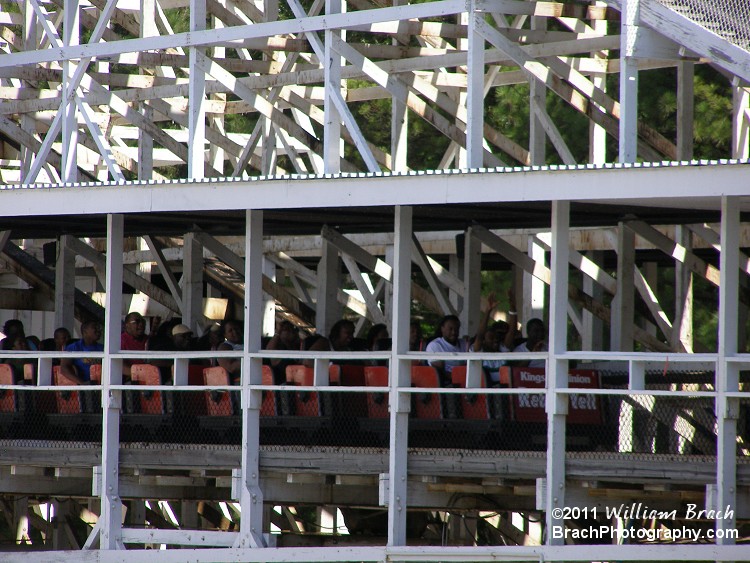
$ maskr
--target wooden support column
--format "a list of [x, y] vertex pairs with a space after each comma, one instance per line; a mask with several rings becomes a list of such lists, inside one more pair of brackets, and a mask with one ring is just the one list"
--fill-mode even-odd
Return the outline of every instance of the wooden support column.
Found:
[[338, 251], [334, 245], [324, 239], [321, 242], [321, 258], [317, 270], [318, 284], [316, 290], [316, 325], [318, 334], [327, 335], [331, 327], [339, 318], [341, 309], [337, 298], [340, 285], [340, 268]]
[[55, 328], [64, 327], [73, 332], [74, 324], [75, 296], [75, 255], [68, 243], [72, 235], [62, 235], [57, 242], [57, 255], [55, 271], [55, 287], [54, 291], [55, 303]]
[[[147, 131], [142, 128], [138, 128], [138, 179], [147, 181], [152, 179], [153, 173], [153, 153], [154, 145], [153, 138]], [[140, 35], [142, 38], [160, 35], [156, 23], [156, 0], [140, 0]], [[140, 106], [140, 110], [143, 114], [145, 119], [153, 121], [153, 109], [144, 101]], [[140, 69], [140, 73], [144, 74], [144, 69]]]
[[635, 50], [639, 20], [639, 0], [621, 0], [621, 40], [620, 63], [620, 108], [619, 131], [619, 162], [624, 163], [631, 163], [637, 160], [637, 136], [638, 124], [637, 113], [638, 105], [637, 101], [638, 89], [638, 62], [635, 56]]
[[[274, 298], [267, 294], [263, 294], [262, 321], [262, 336], [273, 336], [275, 332], [276, 308], [276, 302]], [[276, 283], [276, 265], [272, 262], [264, 257], [262, 264], [263, 274], [269, 279]]]
[[[449, 255], [448, 260], [449, 260], [448, 267], [449, 272], [453, 274], [457, 278], [463, 282], [464, 269], [463, 266], [463, 260], [457, 253]], [[463, 296], [454, 290], [449, 289], [448, 297], [453, 308], [458, 311], [462, 309], [463, 305]]]
[[[204, 68], [200, 63], [205, 58], [206, 48], [191, 46], [189, 50], [189, 70], [190, 74], [189, 89], [189, 120], [188, 128], [189, 132], [188, 145], [188, 177], [192, 179], [202, 179], [205, 175], [205, 159], [204, 155], [206, 134], [206, 74]], [[207, 13], [206, 0], [190, 0], [190, 31], [197, 31], [205, 30]]]
[[[38, 31], [36, 15], [30, 2], [24, 2], [22, 5], [24, 19], [23, 34], [23, 50], [29, 52], [37, 49], [38, 44], [37, 33]], [[21, 142], [20, 149], [20, 158], [21, 162], [20, 177], [21, 183], [24, 183], [29, 173], [33, 159], [34, 151], [25, 144]], [[36, 121], [31, 115], [24, 113], [21, 117], [20, 125], [22, 130], [31, 135], [35, 134], [36, 130]]]
[[[547, 138], [544, 127], [536, 109], [538, 108], [546, 113], [546, 101], [547, 87], [543, 82], [529, 75], [529, 99], [530, 103], [529, 118], [529, 146], [531, 165], [544, 165], [546, 161], [546, 146]], [[531, 17], [531, 30], [545, 30], [547, 18], [537, 17]]]
[[[737, 422], [740, 407], [738, 399], [728, 397], [726, 393], [735, 393], [739, 391], [739, 367], [729, 362], [737, 353], [737, 312], [739, 308], [739, 245], [740, 205], [736, 198], [723, 196], [721, 202], [721, 255], [719, 263], [721, 279], [719, 287], [719, 353], [716, 383], [716, 414], [718, 425], [718, 446], [716, 458], [716, 495], [715, 508], [723, 510], [728, 506], [736, 512], [737, 505]], [[736, 516], [731, 518], [716, 520], [716, 529], [730, 530], [735, 528]], [[734, 540], [729, 538], [715, 540], [720, 544], [734, 544]]]
[[389, 398], [390, 412], [390, 437], [388, 487], [388, 546], [406, 546], [407, 495], [407, 456], [408, 422], [412, 395], [398, 392], [398, 387], [410, 387], [411, 369], [411, 362], [397, 357], [409, 352], [409, 338], [411, 291], [412, 207], [396, 206], [394, 226], [395, 232], [394, 240], [393, 311], [392, 315], [393, 319], [392, 333], [393, 343], [390, 364]]
[[460, 315], [462, 335], [475, 335], [481, 313], [480, 309], [481, 297], [481, 241], [472, 235], [472, 231], [470, 227], [466, 232], [464, 241], [465, 245], [464, 254], [464, 292], [463, 307]]
[[[77, 155], [78, 135], [77, 108], [75, 100], [77, 96], [71, 80], [77, 65], [71, 61], [62, 62], [63, 69], [62, 96], [62, 160], [61, 181], [69, 183], [74, 183], [78, 181]], [[68, 46], [78, 45], [80, 41], [80, 23], [79, 0], [64, 0], [63, 27], [63, 45]]]
[[[326, 29], [324, 33], [325, 39], [324, 71], [325, 75], [324, 82], [325, 86], [324, 109], [324, 173], [340, 173], [342, 150], [341, 115], [334, 101], [334, 96], [341, 93], [341, 73], [342, 57], [333, 47], [334, 38], [342, 38], [341, 30]], [[325, 11], [327, 15], [337, 14], [343, 12], [343, 0], [325, 0]]]
[[567, 352], [567, 323], [569, 243], [569, 217], [570, 203], [566, 201], [552, 201], [552, 237], [550, 295], [549, 346], [550, 353], [547, 365], [547, 392], [546, 396], [547, 432], [546, 497], [545, 501], [547, 536], [547, 545], [561, 545], [565, 543], [563, 538], [555, 538], [551, 532], [553, 526], [564, 526], [564, 521], [554, 509], [565, 507], [565, 460], [566, 438], [565, 427], [569, 401], [568, 394], [557, 394], [557, 389], [568, 387], [568, 361], [559, 357]]
[[[544, 319], [545, 297], [545, 283], [537, 277], [527, 270], [523, 274], [523, 304], [521, 321], [522, 325], [522, 330], [525, 330], [525, 325], [530, 319], [535, 318]], [[543, 266], [545, 262], [545, 249], [537, 242], [533, 236], [529, 236], [528, 241], [528, 254], [535, 263]]]
[[[672, 337], [673, 348], [677, 350], [677, 345], [681, 342], [687, 350], [693, 350], [693, 274], [689, 267], [682, 261], [675, 261], [675, 312]], [[675, 242], [692, 253], [691, 231], [678, 224], [675, 228]]]
[[612, 307], [612, 316], [610, 345], [611, 351], [633, 351], [635, 285], [634, 285], [635, 251], [635, 233], [626, 227], [625, 223], [620, 222], [618, 226], [617, 251], [617, 288]]
[[695, 63], [686, 61], [679, 61], [677, 69], [677, 159], [683, 161], [688, 161], [693, 158], [694, 140], [694, 85]]
[[[582, 349], [585, 351], [604, 351], [604, 324], [603, 320], [595, 316], [588, 310], [584, 308], [582, 312], [583, 327], [582, 342]], [[599, 302], [603, 302], [604, 291], [601, 285], [593, 280], [590, 276], [584, 274], [583, 279], [583, 292]], [[597, 264], [602, 264], [604, 256], [602, 251], [592, 251], [587, 253], [587, 257]]]
[[[589, 162], [593, 164], [602, 164], [606, 162], [606, 149], [607, 133], [605, 128], [598, 124], [593, 120], [589, 120]], [[606, 73], [591, 73], [591, 80], [594, 86], [603, 92], [607, 92]], [[606, 36], [608, 25], [607, 20], [593, 20], [591, 23], [592, 28], [598, 33]], [[592, 53], [593, 58], [601, 60], [606, 60], [609, 51]], [[606, 3], [599, 1], [595, 1], [591, 3], [598, 7], [606, 7]], [[584, 328], [586, 322], [584, 314]], [[603, 348], [596, 348], [595, 349], [600, 350]]]
[[28, 497], [15, 497], [13, 504], [13, 522], [16, 544], [26, 544], [30, 543], [30, 539], [29, 535], [30, 531], [30, 524], [28, 514]]
[[[394, 96], [391, 99], [391, 171], [398, 172], [406, 171], [408, 167], [407, 161], [408, 149], [408, 142], [407, 138], [408, 128], [408, 113], [406, 104]], [[392, 42], [393, 45], [408, 45], [411, 37], [408, 33], [396, 34]], [[393, 6], [404, 5], [408, 3], [406, 0], [393, 0]]]
[[[715, 506], [708, 507], [724, 510], [728, 507], [734, 511], [731, 518], [715, 520], [716, 530], [731, 530], [736, 528], [737, 490], [737, 466], [736, 453], [737, 427], [740, 407], [739, 399], [728, 397], [726, 393], [735, 393], [739, 391], [739, 366], [729, 362], [738, 353], [739, 265], [739, 242], [740, 204], [737, 198], [723, 196], [722, 200], [719, 311], [719, 341], [716, 389], [716, 414], [718, 423], [716, 493]], [[735, 540], [728, 537], [717, 539], [717, 544], [734, 544]]]
[[105, 357], [103, 363], [102, 386], [102, 403], [103, 417], [102, 440], [101, 506], [100, 549], [124, 549], [121, 539], [122, 529], [122, 503], [119, 496], [119, 427], [122, 398], [122, 391], [112, 390], [109, 386], [122, 384], [122, 361], [112, 356], [120, 351], [123, 269], [122, 259], [123, 253], [124, 215], [110, 213], [107, 217], [106, 275], [106, 294], [104, 344]]
[[262, 381], [262, 359], [249, 357], [251, 353], [256, 353], [260, 350], [261, 338], [261, 323], [263, 304], [262, 286], [263, 280], [263, 212], [258, 210], [248, 210], [246, 214], [245, 285], [245, 308], [244, 339], [245, 344], [242, 368], [242, 451], [239, 481], [239, 497], [242, 515], [239, 534], [234, 546], [238, 548], [265, 547], [263, 536], [263, 497], [260, 485], [260, 454], [259, 433], [260, 407], [262, 403], [262, 391], [251, 389], [250, 385], [260, 385]]
[[198, 323], [203, 317], [203, 246], [195, 233], [186, 233], [184, 237], [183, 254], [182, 302], [183, 306], [182, 311], [183, 322], [197, 333]]
[[468, 23], [468, 43], [467, 66], [468, 71], [467, 98], [466, 151], [468, 168], [479, 168], [483, 166], [484, 118], [484, 69], [485, 63], [484, 59], [485, 41], [483, 36], [476, 31], [476, 21], [485, 15], [474, 11], [474, 1], [469, 4]]

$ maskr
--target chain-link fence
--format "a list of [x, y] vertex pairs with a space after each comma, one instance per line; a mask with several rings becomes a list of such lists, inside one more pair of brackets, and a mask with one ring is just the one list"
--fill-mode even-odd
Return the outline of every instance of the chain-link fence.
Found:
[[703, 27], [715, 33], [730, 42], [746, 50], [750, 50], [750, 3], [746, 0], [656, 0], [660, 3], [694, 21]]

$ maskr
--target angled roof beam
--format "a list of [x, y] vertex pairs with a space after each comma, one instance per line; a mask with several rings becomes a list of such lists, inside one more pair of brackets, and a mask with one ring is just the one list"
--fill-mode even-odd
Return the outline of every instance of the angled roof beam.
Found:
[[[129, 269], [125, 268], [123, 271], [123, 281], [135, 289], [147, 295], [175, 312], [180, 312], [179, 305], [172, 295], [139, 276]], [[70, 248], [93, 264], [95, 268], [104, 268], [106, 265], [106, 258], [104, 255], [75, 237], [70, 237], [69, 242]]]

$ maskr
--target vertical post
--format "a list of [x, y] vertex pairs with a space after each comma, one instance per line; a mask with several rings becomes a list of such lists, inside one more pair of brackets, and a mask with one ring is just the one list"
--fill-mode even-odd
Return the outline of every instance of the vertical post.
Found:
[[[455, 253], [448, 256], [449, 261], [448, 266], [449, 272], [455, 275], [459, 279], [463, 281], [464, 269], [464, 262], [462, 257], [458, 253], [458, 246]], [[449, 288], [449, 300], [455, 310], [460, 311], [463, 307], [463, 297], [454, 290]]]
[[[590, 311], [583, 309], [583, 324], [582, 349], [589, 351], [600, 351], [604, 350], [603, 334], [604, 330], [604, 324], [602, 320], [595, 316]], [[604, 292], [600, 285], [588, 276], [584, 274], [583, 279], [583, 292], [601, 302], [603, 299]], [[602, 251], [592, 251], [588, 253], [588, 257], [598, 265], [603, 263], [604, 256]]]
[[203, 247], [194, 233], [186, 233], [184, 237], [183, 252], [183, 309], [182, 313], [183, 323], [187, 325], [195, 332], [198, 327], [198, 322], [203, 318]]
[[[22, 3], [24, 16], [23, 39], [24, 51], [32, 51], [38, 49], [37, 32], [37, 20], [32, 5], [28, 2]], [[35, 152], [21, 143], [20, 153], [21, 165], [21, 173], [20, 179], [23, 184], [29, 173]], [[21, 129], [33, 135], [36, 130], [36, 121], [31, 115], [24, 113], [21, 117]]]
[[[383, 309], [389, 330], [392, 334], [393, 318], [393, 283], [389, 283], [384, 286], [384, 300]], [[393, 245], [387, 245], [385, 249], [385, 262], [393, 267], [394, 263], [394, 249]]]
[[[206, 127], [205, 80], [205, 73], [197, 62], [205, 56], [205, 48], [199, 47], [189, 47], [189, 71], [190, 75], [189, 88], [189, 113], [188, 166], [188, 177], [192, 179], [202, 179], [205, 174], [205, 160], [204, 155]], [[190, 0], [190, 31], [197, 31], [205, 30], [207, 17], [206, 0]]]
[[[546, 160], [546, 144], [547, 138], [542, 123], [537, 116], [534, 106], [546, 109], [546, 87], [544, 83], [535, 78], [530, 78], [529, 85], [530, 90], [529, 95], [530, 106], [529, 111], [530, 126], [529, 139], [530, 160], [532, 165], [544, 165]], [[538, 17], [531, 17], [531, 30], [545, 30], [547, 26], [546, 23], [546, 18]]]
[[484, 71], [485, 65], [484, 48], [485, 44], [484, 37], [476, 31], [477, 20], [484, 16], [480, 13], [474, 11], [474, 2], [470, 0], [469, 5], [470, 9], [468, 15], [468, 50], [467, 61], [468, 73], [467, 96], [467, 130], [466, 141], [467, 163], [468, 168], [479, 168], [483, 166], [484, 91]]
[[[276, 302], [274, 298], [268, 295], [264, 294], [263, 299], [263, 304], [261, 316], [262, 320], [262, 336], [273, 336], [275, 332], [276, 308]], [[262, 266], [263, 274], [276, 283], [276, 265], [272, 262], [264, 257], [262, 261]]]
[[[680, 342], [684, 345], [685, 349], [689, 351], [693, 349], [693, 275], [690, 269], [681, 261], [676, 261], [675, 266], [675, 311], [672, 335], [672, 343], [673, 349], [677, 349]], [[686, 248], [688, 252], [692, 251], [691, 232], [686, 228], [678, 224], [675, 228], [675, 242]]]
[[337, 296], [339, 285], [340, 272], [338, 251], [334, 246], [324, 239], [322, 240], [321, 257], [317, 270], [317, 275], [316, 326], [318, 334], [327, 335], [329, 330], [337, 319], [339, 311]]
[[[62, 123], [62, 138], [63, 150], [61, 178], [66, 183], [77, 183], [77, 152], [78, 136], [77, 107], [75, 102], [76, 94], [75, 88], [71, 88], [70, 80], [76, 69], [76, 64], [71, 61], [63, 61], [62, 110], [63, 114]], [[78, 45], [80, 41], [80, 23], [79, 0], [64, 0], [63, 27], [63, 45], [68, 46]]]
[[750, 93], [745, 85], [738, 79], [734, 79], [733, 84], [733, 116], [732, 157], [736, 159], [747, 159], [750, 155], [750, 127], [745, 116], [746, 111], [750, 106]]
[[481, 282], [481, 242], [472, 235], [472, 228], [466, 230], [464, 242], [465, 246], [464, 255], [464, 296], [460, 319], [461, 323], [462, 334], [473, 335], [477, 331], [480, 314]]
[[[408, 166], [407, 162], [408, 140], [407, 142], [408, 122], [408, 113], [406, 104], [393, 97], [391, 101], [391, 170], [395, 172], [406, 171]], [[393, 45], [408, 45], [410, 40], [410, 34], [396, 34], [392, 42]], [[406, 4], [407, 0], [393, 0], [393, 6], [397, 6]]]
[[72, 331], [74, 322], [75, 288], [75, 254], [70, 248], [68, 244], [71, 235], [62, 235], [58, 242], [58, 252], [55, 271], [55, 327], [65, 327]]
[[[544, 315], [545, 299], [545, 283], [528, 272], [523, 271], [523, 315], [521, 319], [522, 323], [527, 323], [530, 319], [535, 318], [543, 319]], [[528, 253], [535, 262], [542, 264], [545, 262], [545, 249], [535, 241], [533, 236], [529, 236], [528, 241]]]
[[[738, 351], [739, 267], [739, 244], [740, 206], [737, 198], [722, 196], [719, 310], [719, 341], [716, 389], [716, 413], [718, 425], [717, 453], [716, 504], [714, 508], [724, 510], [728, 507], [733, 510], [731, 518], [716, 520], [716, 529], [730, 530], [736, 528], [736, 469], [736, 450], [737, 422], [739, 414], [739, 399], [727, 397], [726, 392], [739, 392], [739, 367], [728, 362]], [[731, 544], [736, 543], [733, 538], [717, 539], [717, 544]]]
[[242, 516], [239, 534], [234, 546], [240, 548], [265, 547], [263, 536], [263, 495], [260, 487], [259, 462], [259, 426], [262, 391], [251, 389], [250, 385], [260, 385], [262, 381], [262, 360], [258, 358], [251, 358], [251, 354], [256, 353], [260, 350], [261, 336], [261, 318], [263, 306], [262, 285], [263, 245], [263, 211], [249, 209], [246, 213], [246, 221], [244, 331], [245, 344], [242, 366], [242, 451], [239, 494]]
[[567, 360], [560, 358], [567, 351], [567, 323], [570, 202], [566, 201], [552, 201], [552, 239], [549, 328], [550, 332], [546, 398], [547, 422], [547, 460], [546, 475], [547, 483], [545, 504], [546, 514], [547, 545], [560, 545], [564, 543], [564, 539], [552, 537], [553, 526], [564, 525], [563, 519], [556, 515], [558, 511], [553, 510], [565, 506], [565, 457], [566, 441], [565, 426], [569, 400], [567, 394], [558, 394], [556, 390], [568, 387], [567, 376]]
[[[141, 180], [151, 180], [153, 173], [153, 151], [154, 145], [152, 136], [142, 129], [139, 129], [138, 144], [138, 178]], [[156, 0], [140, 0], [140, 13], [141, 19], [140, 34], [141, 38], [156, 36], [160, 34], [156, 25]], [[149, 120], [153, 120], [153, 109], [144, 101], [141, 105], [141, 109], [145, 118]]]
[[107, 220], [106, 280], [104, 355], [102, 382], [102, 407], [103, 413], [102, 446], [101, 515], [100, 549], [124, 549], [121, 539], [122, 523], [122, 504], [119, 494], [119, 422], [122, 399], [122, 391], [112, 390], [110, 386], [122, 384], [122, 360], [115, 358], [120, 350], [121, 318], [122, 305], [124, 216], [120, 214], [108, 214]]
[[410, 386], [411, 364], [409, 360], [399, 359], [399, 355], [407, 354], [409, 348], [412, 228], [412, 207], [396, 206], [395, 215], [393, 298], [393, 343], [390, 364], [389, 398], [390, 412], [389, 486], [388, 493], [388, 546], [397, 546], [406, 545], [407, 493], [407, 461], [408, 419], [410, 410], [411, 396], [407, 393], [400, 393], [397, 388]]
[[679, 61], [677, 69], [678, 69], [677, 78], [678, 82], [677, 87], [677, 159], [681, 161], [688, 161], [693, 158], [694, 138], [694, 71], [695, 65], [693, 62]]
[[611, 338], [610, 346], [612, 351], [633, 351], [634, 300], [635, 296], [634, 278], [635, 256], [635, 233], [627, 228], [626, 223], [620, 222], [618, 226], [617, 271], [617, 283], [616, 294], [613, 300], [612, 309]]
[[[333, 99], [333, 90], [341, 88], [341, 68], [342, 58], [333, 48], [333, 39], [341, 36], [341, 30], [325, 29], [325, 77], [324, 82], [325, 86], [324, 107], [324, 172], [329, 173], [340, 173], [341, 159], [341, 117]], [[341, 13], [343, 5], [342, 0], [325, 0], [325, 10], [327, 15]]]
[[639, 0], [622, 0], [621, 7], [621, 43], [620, 66], [620, 110], [619, 133], [619, 162], [624, 163], [631, 163], [637, 160], [637, 119], [638, 69], [638, 63], [635, 56], [639, 19]]
[[[589, 121], [589, 162], [593, 164], [602, 164], [606, 162], [606, 144], [607, 134], [605, 129], [593, 121]], [[606, 73], [591, 73], [591, 79], [594, 86], [606, 92], [607, 88], [606, 81]], [[602, 35], [607, 35], [608, 29], [608, 22], [605, 20], [593, 20], [590, 24], [596, 32]], [[596, 52], [591, 54], [595, 60], [606, 61], [609, 52]], [[606, 7], [606, 3], [598, 1], [591, 2], [596, 6], [602, 6]], [[586, 313], [584, 313], [584, 320], [586, 317]]]

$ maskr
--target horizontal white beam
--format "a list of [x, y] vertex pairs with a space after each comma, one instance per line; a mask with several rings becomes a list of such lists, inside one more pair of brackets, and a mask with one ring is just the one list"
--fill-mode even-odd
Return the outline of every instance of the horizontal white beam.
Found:
[[47, 187], [6, 188], [0, 191], [0, 208], [5, 216], [68, 215], [154, 212], [339, 207], [545, 201], [560, 199], [598, 203], [674, 207], [719, 210], [721, 195], [738, 196], [743, 210], [750, 209], [746, 186], [750, 163], [730, 163], [679, 165], [621, 165], [530, 168], [509, 168], [487, 171], [386, 174], [350, 174], [301, 177], [242, 179], [208, 179], [197, 181], [114, 183]]
[[86, 58], [94, 58], [101, 59], [124, 53], [167, 49], [181, 47], [198, 47], [219, 43], [226, 45], [236, 41], [286, 34], [322, 31], [328, 29], [344, 29], [350, 26], [382, 22], [442, 16], [463, 12], [466, 4], [461, 0], [441, 0], [431, 3], [391, 7], [339, 14], [333, 14], [295, 19], [257, 23], [199, 31], [186, 32], [152, 37], [72, 46], [8, 54], [0, 57], [0, 68]]
[[[600, 545], [460, 547], [418, 546], [378, 547], [276, 548], [254, 549], [214, 548], [191, 550], [68, 551], [62, 552], [39, 552], [34, 554], [34, 561], [62, 563], [125, 563], [136, 560], [142, 563], [181, 563], [185, 561], [225, 563], [242, 561], [248, 563], [296, 563], [300, 561], [316, 562], [377, 561], [435, 561], [458, 562], [537, 561], [614, 561], [739, 561], [746, 559], [747, 547], [743, 545], [703, 545], [670, 543], [661, 545]], [[4, 563], [28, 563], [29, 553], [5, 553]]]

